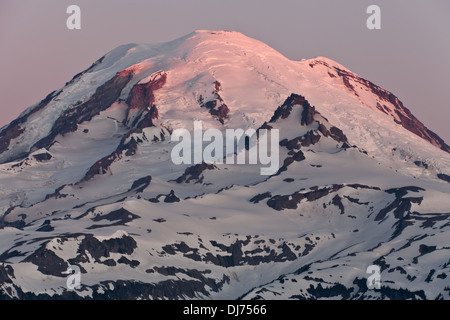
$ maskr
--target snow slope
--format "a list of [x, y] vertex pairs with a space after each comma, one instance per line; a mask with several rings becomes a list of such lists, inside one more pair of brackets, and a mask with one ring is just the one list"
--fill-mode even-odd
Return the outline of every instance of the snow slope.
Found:
[[[448, 229], [450, 225], [449, 146], [415, 118], [393, 94], [358, 76], [338, 63], [323, 57], [299, 61], [291, 61], [263, 43], [237, 32], [219, 31], [197, 31], [182, 38], [163, 44], [127, 44], [114, 49], [58, 90], [24, 112], [0, 133], [0, 297], [5, 298], [108, 298], [129, 299], [249, 298], [422, 299], [449, 298], [449, 268]], [[280, 134], [280, 169], [272, 176], [261, 176], [259, 165], [233, 165], [221, 164], [175, 165], [170, 157], [173, 146], [169, 135], [177, 128], [193, 129], [193, 120], [203, 120], [203, 129], [260, 128], [278, 129]], [[366, 267], [372, 264], [381, 265], [383, 289], [371, 290], [366, 287]], [[82, 271], [81, 290], [67, 290], [65, 271], [70, 264], [79, 265]]]

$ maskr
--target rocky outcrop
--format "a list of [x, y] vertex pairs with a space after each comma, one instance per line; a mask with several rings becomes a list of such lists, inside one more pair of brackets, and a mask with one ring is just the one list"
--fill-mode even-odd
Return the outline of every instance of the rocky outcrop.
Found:
[[132, 254], [137, 247], [136, 241], [130, 236], [125, 234], [119, 238], [112, 238], [101, 241], [99, 240], [91, 234], [85, 234], [79, 245], [77, 252], [77, 257], [68, 260], [72, 264], [77, 264], [85, 262], [89, 262], [92, 257], [93, 261], [92, 262], [102, 263], [103, 258], [109, 258], [111, 253], [116, 253], [128, 255]]
[[450, 146], [446, 144], [442, 138], [430, 130], [413, 115], [394, 94], [380, 87], [369, 81], [358, 76], [353, 73], [334, 66], [333, 67], [324, 61], [316, 60], [313, 65], [317, 64], [321, 64], [335, 71], [343, 80], [344, 86], [357, 95], [351, 82], [364, 86], [383, 101], [391, 103], [396, 108], [392, 111], [385, 106], [378, 103], [376, 107], [382, 112], [386, 114], [390, 114], [393, 118], [394, 116], [393, 112], [395, 112], [395, 116], [399, 117], [399, 121], [394, 118], [394, 121], [402, 126], [406, 129], [434, 145], [438, 147], [442, 150], [450, 153]]
[[275, 122], [280, 119], [284, 119], [288, 117], [291, 113], [294, 105], [304, 106], [304, 109], [301, 119], [301, 123], [302, 125], [310, 123], [315, 111], [314, 107], [310, 107], [309, 103], [307, 101], [303, 96], [296, 94], [292, 93], [283, 103], [283, 104], [276, 109], [272, 117], [269, 122]]
[[202, 175], [203, 171], [208, 170], [212, 170], [216, 168], [216, 166], [212, 164], [208, 164], [204, 162], [202, 162], [202, 163], [191, 166], [185, 169], [185, 171], [182, 176], [181, 176], [175, 180], [178, 183], [190, 183], [191, 181], [195, 181], [195, 183], [203, 183], [204, 176]]
[[159, 114], [156, 105], [154, 104], [155, 100], [155, 91], [163, 87], [167, 79], [167, 73], [163, 71], [158, 71], [150, 76], [148, 81], [144, 83], [137, 83], [131, 90], [126, 101], [129, 108], [127, 111], [127, 115], [123, 123], [133, 128], [142, 128], [154, 126], [153, 120], [158, 118]]
[[42, 225], [35, 231], [42, 232], [49, 232], [54, 230], [54, 227], [51, 225], [51, 221], [47, 219], [42, 223]]
[[31, 150], [33, 150], [48, 147], [57, 135], [63, 135], [77, 130], [78, 124], [92, 119], [96, 115], [110, 107], [119, 97], [123, 89], [132, 78], [134, 72], [131, 71], [127, 72], [119, 72], [112, 78], [97, 88], [94, 94], [85, 102], [78, 105], [73, 105], [63, 112], [55, 122], [49, 134], [35, 143]]
[[123, 208], [119, 209], [103, 215], [98, 215], [91, 219], [95, 222], [104, 221], [114, 222], [110, 224], [96, 224], [90, 227], [87, 228], [90, 229], [94, 229], [106, 227], [122, 225], [126, 225], [127, 223], [139, 218], [141, 217]]
[[250, 202], [254, 203], [258, 203], [263, 200], [272, 196], [270, 192], [266, 192], [261, 194], [256, 195], [249, 200]]
[[18, 137], [22, 133], [23, 133], [24, 129], [19, 126], [21, 125], [11, 125], [11, 123], [9, 127], [8, 127], [0, 133], [0, 153], [1, 153], [7, 150], [11, 141], [12, 140]]
[[33, 158], [40, 162], [47, 161], [51, 159], [52, 159], [52, 155], [50, 153], [46, 152], [44, 153], [42, 153], [33, 155]]
[[280, 145], [285, 147], [290, 150], [300, 149], [302, 147], [300, 146], [307, 147], [316, 144], [320, 139], [321, 138], [320, 134], [317, 133], [316, 130], [309, 130], [305, 135], [294, 138], [290, 140], [285, 139], [281, 141], [280, 140]]
[[322, 133], [325, 137], [330, 137], [336, 141], [348, 144], [348, 141], [346, 136], [343, 132], [343, 131], [336, 127], [332, 126], [329, 130], [321, 123], [320, 122], [318, 129], [318, 131]]
[[[222, 244], [215, 240], [210, 240], [210, 244], [216, 249], [200, 254], [198, 248], [191, 248], [183, 242], [176, 243], [169, 245], [163, 247], [164, 252], [170, 255], [182, 254], [185, 257], [193, 260], [206, 262], [226, 268], [244, 265], [258, 265], [263, 263], [282, 262], [295, 260], [300, 256], [304, 254], [306, 249], [301, 253], [301, 247], [282, 241], [274, 247], [267, 245], [261, 245], [265, 241], [255, 239], [259, 236], [255, 236], [254, 240], [252, 236], [248, 236], [243, 240], [237, 240], [230, 245]], [[253, 244], [259, 244], [257, 249], [246, 250], [245, 247]], [[276, 244], [276, 241], [272, 239], [271, 242], [272, 245]], [[297, 253], [293, 251], [298, 251]]]
[[267, 205], [275, 210], [280, 211], [286, 209], [296, 209], [301, 201], [305, 199], [307, 201], [314, 201], [327, 195], [331, 193], [339, 190], [345, 186], [343, 185], [334, 185], [321, 188], [310, 188], [314, 190], [305, 192], [299, 191], [289, 195], [276, 195], [272, 197], [267, 201]]
[[151, 76], [148, 82], [144, 83], [139, 83], [134, 86], [131, 90], [129, 94], [126, 102], [130, 109], [142, 109], [140, 110], [149, 109], [153, 104], [155, 99], [154, 92], [159, 89], [166, 83], [167, 75], [164, 71], [159, 71]]
[[165, 203], [169, 203], [180, 202], [180, 198], [178, 198], [175, 194], [174, 190], [171, 190], [169, 194], [165, 197], [164, 201]]
[[450, 183], [450, 175], [445, 174], [441, 173], [437, 174], [437, 177], [442, 180]]
[[[291, 115], [294, 106], [298, 106], [302, 107], [300, 119], [300, 125], [307, 126], [316, 123], [317, 128], [310, 130], [306, 134], [289, 140], [287, 139], [280, 140], [280, 146], [284, 146], [290, 150], [299, 149], [301, 146], [308, 147], [317, 143], [321, 138], [320, 132], [325, 137], [329, 137], [338, 142], [342, 143], [342, 147], [348, 147], [348, 141], [346, 135], [338, 128], [332, 125], [329, 129], [320, 121], [328, 121], [319, 112], [315, 110], [315, 107], [310, 105], [308, 101], [303, 96], [292, 93], [281, 106], [276, 109], [269, 123], [273, 123], [286, 118]], [[272, 128], [268, 123], [264, 123], [261, 128]], [[300, 160], [294, 159], [294, 160], [298, 161]]]
[[[25, 123], [30, 116], [35, 113], [42, 109], [50, 103], [61, 91], [53, 91], [44, 99], [28, 112], [14, 120], [4, 129], [0, 133], [0, 154], [7, 150], [12, 140], [20, 136], [24, 131], [21, 125]], [[6, 162], [16, 160], [26, 156], [26, 154], [18, 155], [4, 160], [3, 162]]]
[[296, 152], [292, 152], [294, 156], [290, 157], [286, 157], [284, 160], [283, 164], [274, 176], [278, 175], [283, 172], [287, 170], [287, 167], [293, 163], [295, 161], [299, 162], [304, 160], [306, 159], [303, 152], [300, 150]]
[[157, 107], [153, 104], [148, 111], [143, 111], [139, 121], [135, 124], [133, 125], [137, 128], [155, 127], [153, 120], [158, 119], [159, 115]]
[[137, 140], [133, 137], [129, 138], [132, 134], [142, 132], [142, 129], [133, 129], [128, 132], [121, 140], [118, 146], [115, 151], [99, 160], [94, 163], [88, 170], [84, 177], [80, 182], [84, 182], [89, 180], [95, 177], [93, 176], [106, 174], [110, 171], [110, 167], [114, 161], [118, 160], [123, 156], [132, 156], [137, 152], [138, 144]]
[[151, 182], [152, 178], [151, 176], [146, 176], [134, 181], [131, 187], [128, 191], [134, 190], [134, 188], [136, 192], [141, 192], [146, 188], [148, 187]]
[[202, 108], [206, 108], [212, 116], [216, 118], [219, 122], [223, 124], [228, 117], [229, 111], [230, 111], [228, 107], [224, 102], [222, 98], [219, 93], [221, 90], [221, 84], [217, 80], [213, 83], [214, 85], [214, 89], [212, 93], [214, 98], [206, 101], [202, 95], [199, 95], [198, 102]]
[[66, 271], [69, 264], [57, 255], [52, 251], [46, 248], [48, 241], [43, 244], [33, 253], [24, 259], [22, 262], [30, 262], [37, 266], [39, 271], [44, 274], [48, 275], [52, 275], [58, 277], [62, 277], [65, 275], [62, 273]]
[[400, 188], [389, 189], [384, 192], [395, 195], [395, 199], [387, 206], [379, 211], [375, 218], [375, 221], [379, 221], [384, 219], [389, 212], [393, 211], [394, 217], [400, 219], [404, 217], [409, 214], [413, 203], [421, 203], [424, 197], [405, 197], [408, 193], [410, 191], [414, 192], [425, 191], [425, 190], [419, 187], [411, 186], [408, 186]]
[[14, 275], [14, 271], [12, 267], [8, 265], [0, 264], [0, 283], [13, 283], [13, 280], [12, 282], [11, 278], [15, 278]]

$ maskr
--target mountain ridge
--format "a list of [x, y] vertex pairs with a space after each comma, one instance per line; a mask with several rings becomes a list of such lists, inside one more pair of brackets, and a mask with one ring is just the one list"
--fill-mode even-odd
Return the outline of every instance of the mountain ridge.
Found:
[[[442, 139], [428, 129], [411, 114], [393, 94], [357, 76], [342, 66], [329, 59], [320, 57], [304, 61], [302, 65], [308, 65], [312, 68], [318, 65], [322, 65], [328, 68], [327, 73], [330, 78], [339, 78], [347, 89], [358, 98], [362, 91], [357, 90], [355, 83], [369, 88], [381, 100], [376, 102], [375, 107], [408, 130], [445, 151], [449, 152], [449, 147]], [[197, 31], [179, 39], [159, 45], [148, 45], [150, 52], [150, 57], [138, 63], [128, 62], [115, 69], [116, 77], [120, 77], [120, 72], [129, 72], [137, 79], [128, 84], [128, 88], [139, 81], [141, 72], [149, 67], [146, 61], [154, 59], [151, 55], [168, 47], [177, 54], [182, 54], [181, 59], [189, 53], [194, 52], [203, 46], [208, 46], [208, 42], [218, 42], [213, 37], [219, 36], [224, 38], [231, 37], [230, 42], [236, 38], [245, 44], [257, 45], [258, 50], [263, 50], [264, 54], [258, 52], [257, 55], [263, 60], [275, 55], [279, 59], [289, 62], [293, 64], [302, 62], [291, 61], [266, 45], [235, 32], [219, 32]], [[115, 65], [109, 60], [132, 53], [140, 47], [130, 44], [116, 48], [98, 60], [90, 67], [73, 78], [64, 88], [49, 95], [36, 106], [32, 107], [0, 132], [0, 140], [2, 154], [9, 148], [16, 148], [11, 141], [18, 138], [25, 129], [20, 127], [20, 124], [26, 122], [28, 118], [37, 112], [63, 92], [67, 85], [71, 85], [78, 79], [87, 73], [93, 72], [97, 69], [103, 70], [109, 65]], [[22, 147], [23, 151], [14, 158], [22, 157], [33, 147]], [[11, 160], [15, 156], [11, 156], [7, 160], [4, 154], [2, 162]], [[300, 90], [289, 90], [286, 95], [294, 92], [301, 93]], [[390, 103], [395, 108], [389, 108], [384, 102]], [[202, 52], [197, 60], [205, 59]], [[169, 57], [161, 60], [178, 59]], [[146, 55], [141, 53], [136, 55], [141, 57]], [[36, 148], [43, 147], [38, 142]], [[276, 104], [280, 104], [282, 100], [278, 99]], [[77, 100], [73, 106], [77, 109]], [[107, 85], [106, 81], [100, 88]], [[239, 51], [242, 46], [239, 42]], [[365, 100], [361, 103], [367, 104]], [[78, 122], [84, 120], [79, 118]], [[319, 104], [313, 102], [315, 106]], [[75, 123], [70, 126], [79, 124]]]
[[[166, 43], [150, 45], [127, 44], [112, 50], [64, 86], [24, 112], [0, 133], [0, 299], [328, 299], [448, 299], [448, 229], [450, 225], [450, 185], [446, 179], [450, 161], [445, 145], [415, 118], [393, 94], [356, 75], [341, 65], [323, 57], [301, 61], [289, 60], [267, 45], [236, 32], [203, 30]], [[263, 129], [279, 131], [279, 168], [274, 175], [262, 176], [259, 165], [221, 163], [173, 164], [171, 134], [178, 128], [192, 132], [195, 121], [201, 121], [204, 129]], [[67, 288], [65, 271], [71, 264], [81, 269], [81, 287], [77, 291]], [[371, 265], [380, 266], [382, 289], [368, 289], [366, 269]]]

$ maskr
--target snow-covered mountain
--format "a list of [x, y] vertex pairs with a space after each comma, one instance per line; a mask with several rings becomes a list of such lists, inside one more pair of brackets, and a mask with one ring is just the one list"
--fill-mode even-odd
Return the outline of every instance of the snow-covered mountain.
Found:
[[[182, 38], [163, 44], [123, 45], [105, 55], [58, 90], [27, 110], [0, 132], [0, 297], [6, 298], [231, 299], [361, 299], [450, 299], [450, 250], [449, 246], [450, 210], [450, 147], [438, 136], [417, 120], [395, 95], [360, 77], [338, 63], [323, 57], [299, 61], [290, 60], [263, 43], [237, 32], [221, 31], [197, 31]], [[171, 132], [181, 128], [192, 130], [195, 120], [201, 120], [205, 129], [279, 129], [280, 167], [272, 176], [260, 175], [260, 166], [203, 163], [175, 165], [171, 158]], [[66, 287], [67, 269], [70, 264], [81, 268], [81, 288], [72, 291]], [[369, 289], [366, 283], [368, 266], [374, 264], [381, 267], [381, 289]]]

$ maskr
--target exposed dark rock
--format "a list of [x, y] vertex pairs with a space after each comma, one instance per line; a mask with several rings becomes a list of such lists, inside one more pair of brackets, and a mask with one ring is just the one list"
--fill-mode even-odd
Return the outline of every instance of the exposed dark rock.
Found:
[[389, 115], [390, 111], [385, 105], [383, 107], [378, 101], [376, 105], [377, 109], [386, 114]]
[[333, 139], [339, 142], [344, 142], [344, 143], [348, 142], [347, 138], [343, 132], [338, 128], [333, 126], [333, 127], [330, 128], [331, 136]]
[[116, 160], [121, 159], [123, 155], [128, 156], [133, 156], [137, 152], [138, 148], [138, 143], [135, 138], [130, 136], [135, 133], [142, 133], [142, 129], [137, 128], [135, 129], [131, 129], [127, 134], [123, 136], [118, 146], [115, 151], [99, 160], [92, 165], [87, 172], [84, 177], [80, 182], [84, 182], [89, 180], [95, 177], [93, 176], [106, 174], [110, 171], [110, 167]]
[[[373, 83], [345, 70], [336, 67], [332, 67], [323, 61], [315, 61], [315, 64], [322, 64], [335, 71], [343, 80], [344, 85], [351, 91], [355, 93], [354, 87], [350, 82], [350, 80], [365, 87], [382, 100], [390, 103], [395, 107], [394, 111], [400, 120], [401, 121], [394, 120], [408, 130], [434, 145], [447, 152], [450, 152], [450, 147], [436, 134], [430, 130], [416, 118], [412, 114], [394, 94], [378, 86]], [[385, 106], [384, 106], [382, 112], [391, 114], [394, 113]]]
[[244, 255], [241, 247], [246, 245], [246, 241], [249, 241], [249, 238], [245, 241], [238, 240], [230, 246], [228, 246], [212, 242], [215, 246], [232, 255], [222, 255], [218, 254], [214, 255], [208, 252], [202, 260], [224, 267], [230, 267], [247, 264], [252, 265], [257, 265], [263, 263], [290, 261], [297, 259], [297, 257], [285, 243], [284, 243], [278, 247], [283, 250], [279, 255], [273, 250], [268, 250], [266, 255]]
[[351, 91], [355, 93], [356, 93], [353, 86], [350, 82], [348, 78], [344, 75], [342, 77], [343, 82], [345, 86], [346, 87]]
[[18, 125], [16, 126], [11, 126], [7, 128], [1, 132], [0, 143], [0, 153], [1, 153], [8, 149], [11, 140], [16, 138], [25, 130]]
[[415, 220], [419, 221], [423, 221], [423, 222], [420, 227], [424, 229], [434, 227], [437, 222], [446, 220], [450, 217], [450, 213], [429, 214], [424, 214], [420, 213], [418, 214], [414, 213], [410, 216]]
[[90, 72], [98, 65], [104, 60], [105, 56], [103, 56], [96, 61], [88, 68], [85, 70], [75, 75], [70, 81], [65, 84], [67, 86], [73, 83], [83, 75]]
[[45, 137], [35, 143], [31, 150], [33, 150], [48, 147], [53, 141], [58, 134], [63, 135], [77, 130], [78, 124], [90, 120], [104, 110], [110, 107], [119, 97], [121, 92], [131, 79], [134, 73], [130, 72], [119, 72], [112, 78], [97, 88], [95, 92], [88, 101], [76, 106], [73, 106], [64, 111], [54, 123], [50, 133]]
[[287, 142], [286, 144], [286, 148], [290, 150], [299, 149], [301, 147], [300, 140], [301, 142], [301, 137], [297, 137], [297, 138], [292, 139]]
[[[155, 126], [153, 120], [159, 118], [158, 108], [154, 105], [155, 99], [155, 91], [163, 87], [167, 79], [167, 73], [160, 71], [151, 76], [150, 80], [146, 83], [137, 83], [131, 90], [126, 101], [129, 107], [127, 111], [127, 115], [123, 123], [134, 128], [142, 128]], [[134, 119], [129, 118], [130, 109], [138, 112], [134, 115]]]
[[107, 259], [103, 261], [103, 265], [104, 264], [108, 266], [111, 266], [112, 267], [117, 265], [116, 261], [113, 259]]
[[43, 232], [49, 232], [54, 230], [54, 228], [51, 224], [50, 220], [45, 220], [42, 224], [36, 231]]
[[[146, 283], [128, 280], [129, 281], [122, 280], [101, 282], [101, 286], [102, 290], [97, 290], [100, 286], [94, 286], [93, 291], [93, 300], [130, 300], [147, 299], [151, 298], [156, 300], [163, 299], [176, 300], [190, 298], [190, 299], [197, 298], [201, 296], [209, 296], [207, 289], [208, 284], [199, 280], [189, 280], [179, 279], [177, 280], [166, 280], [156, 283]], [[216, 286], [222, 288], [225, 282], [229, 282], [229, 278], [224, 275], [223, 280], [217, 283]], [[110, 289], [109, 282], [113, 285], [114, 289]]]
[[[259, 130], [271, 130], [273, 127], [266, 122], [264, 122], [263, 125], [261, 125], [258, 129], [257, 134], [259, 134]], [[249, 146], [246, 142], [246, 148], [248, 151], [249, 147]]]
[[344, 198], [348, 199], [350, 202], [355, 203], [359, 205], [367, 205], [370, 203], [368, 202], [360, 202], [359, 199], [350, 197], [351, 196], [345, 196], [344, 194]]
[[134, 191], [139, 192], [143, 192], [144, 189], [148, 187], [152, 179], [152, 177], [150, 176], [146, 176], [134, 181], [131, 187], [128, 191], [130, 191], [134, 189], [137, 189]]
[[252, 237], [248, 236], [246, 240], [237, 240], [230, 245], [225, 245], [213, 240], [209, 242], [225, 254], [209, 252], [204, 255], [200, 255], [197, 248], [191, 248], [183, 242], [167, 245], [162, 248], [165, 252], [171, 255], [174, 255], [178, 252], [182, 253], [184, 257], [197, 261], [209, 262], [226, 268], [245, 264], [256, 265], [263, 263], [290, 261], [297, 259], [296, 255], [285, 242], [284, 242], [277, 247], [281, 249], [281, 253], [277, 253], [275, 250], [265, 246], [264, 249], [260, 249], [243, 252], [242, 248], [250, 243]]
[[288, 157], [284, 159], [283, 164], [279, 169], [275, 175], [275, 176], [278, 175], [283, 172], [286, 171], [288, 166], [294, 162], [294, 161], [293, 157]]
[[419, 247], [419, 251], [421, 255], [423, 255], [427, 254], [436, 250], [436, 246], [428, 246], [424, 244], [421, 244]]
[[431, 269], [428, 275], [424, 281], [428, 283], [431, 282], [432, 278], [436, 271], [435, 269]]
[[183, 256], [187, 258], [191, 259], [195, 261], [201, 261], [202, 259], [198, 253], [198, 248], [192, 248], [188, 246], [185, 242], [181, 241], [182, 242], [171, 244], [173, 245], [167, 245], [163, 247], [162, 248], [165, 252], [171, 255], [175, 255], [178, 251], [179, 252], [183, 253]]
[[420, 167], [425, 167], [423, 168], [428, 169], [428, 164], [423, 161], [414, 161], [414, 164]]
[[11, 278], [15, 278], [14, 271], [12, 267], [10, 265], [0, 264], [0, 283], [12, 283]]
[[[286, 143], [286, 148], [290, 149], [288, 150], [300, 149], [301, 146], [307, 147], [315, 144], [319, 141], [321, 137], [319, 133], [318, 135], [315, 130], [309, 130], [305, 135], [294, 138], [290, 140]], [[283, 144], [285, 143], [284, 141]]]
[[338, 195], [336, 194], [334, 198], [332, 200], [332, 204], [336, 206], [340, 209], [340, 214], [344, 214], [345, 213], [344, 208], [344, 206], [342, 202], [342, 198]]
[[[388, 300], [417, 300], [421, 299], [425, 300], [426, 298], [425, 294], [423, 290], [413, 291], [408, 290], [403, 288], [397, 289], [382, 285], [381, 288], [376, 290], [381, 296], [381, 299]], [[352, 282], [359, 287], [358, 291], [359, 299], [364, 298], [364, 294], [371, 292], [367, 287], [367, 279], [361, 279], [357, 278]]]
[[298, 162], [303, 160], [306, 159], [303, 152], [300, 150], [297, 152], [292, 151], [293, 155], [292, 157], [288, 157], [284, 159], [283, 164], [279, 169], [275, 175], [275, 176], [287, 170], [287, 167], [293, 163], [295, 161], [297, 161]]
[[229, 111], [230, 111], [228, 107], [224, 102], [222, 98], [219, 93], [221, 90], [221, 84], [217, 80], [213, 83], [214, 85], [214, 89], [212, 93], [214, 97], [213, 99], [205, 102], [202, 95], [199, 96], [198, 102], [202, 108], [206, 108], [212, 116], [216, 118], [219, 122], [223, 124], [228, 117]]
[[[0, 254], [0, 262], [6, 262], [11, 258], [25, 256], [25, 253], [20, 252], [17, 250], [13, 250], [14, 247]], [[1, 284], [1, 280], [0, 282]]]
[[177, 274], [184, 274], [192, 278], [199, 280], [207, 286], [211, 288], [214, 292], [218, 292], [222, 288], [224, 283], [229, 283], [230, 279], [225, 274], [221, 282], [217, 282], [215, 279], [207, 277], [204, 275], [212, 272], [209, 270], [201, 271], [194, 269], [185, 269], [174, 267], [154, 267], [155, 271], [165, 276], [174, 276]]
[[417, 192], [422, 191], [426, 191], [423, 188], [415, 186], [405, 186], [405, 187], [386, 189], [388, 190], [384, 191], [390, 194], [395, 194], [396, 197], [402, 197], [406, 195], [407, 195], [408, 191]]
[[0, 229], [2, 229], [5, 227], [11, 227], [16, 228], [21, 230], [26, 226], [26, 222], [25, 221], [26, 215], [24, 214], [20, 214], [19, 217], [22, 220], [18, 220], [12, 221], [10, 222], [5, 219], [10, 212], [15, 209], [15, 207], [11, 207], [6, 211], [4, 215], [0, 217]]
[[140, 121], [135, 125], [138, 128], [154, 127], [155, 125], [153, 121], [153, 120], [158, 118], [159, 116], [158, 110], [156, 106], [154, 105], [152, 105], [150, 109], [148, 111], [144, 111]]
[[285, 139], [282, 139], [279, 143], [280, 146], [286, 146], [289, 140], [287, 138], [283, 138]]
[[47, 152], [44, 153], [33, 155], [33, 158], [37, 160], [38, 161], [42, 162], [43, 161], [47, 161], [51, 159], [52, 157], [52, 155]]
[[195, 181], [195, 183], [202, 183], [204, 178], [201, 174], [206, 170], [212, 170], [216, 168], [217, 167], [212, 164], [208, 164], [204, 162], [201, 163], [187, 168], [186, 167], [184, 174], [175, 180], [178, 183], [190, 183], [190, 181]]
[[301, 161], [306, 159], [303, 152], [300, 150], [294, 154], [293, 159], [293, 160], [297, 161]]
[[[385, 218], [389, 212], [393, 211], [395, 219], [401, 219], [405, 217], [411, 213], [410, 211], [413, 203], [421, 203], [424, 197], [404, 197], [410, 191], [414, 192], [425, 191], [422, 188], [414, 186], [405, 186], [405, 187], [389, 189], [384, 192], [391, 194], [395, 194], [395, 199], [386, 207], [380, 210], [376, 217], [375, 216], [375, 221], [379, 221]], [[403, 225], [404, 228], [407, 225]]]
[[63, 185], [59, 187], [51, 194], [47, 194], [45, 198], [45, 200], [52, 198], [58, 199], [67, 197], [67, 194], [61, 194], [61, 192], [64, 188], [67, 185]]
[[316, 111], [314, 106], [310, 106], [310, 104], [305, 100], [302, 105], [303, 106], [303, 110], [301, 116], [301, 125], [310, 125], [314, 120], [314, 115], [319, 113]]
[[131, 156], [135, 154], [136, 154], [138, 148], [138, 144], [135, 138], [133, 136], [128, 143], [123, 146], [123, 150], [121, 151], [125, 151], [125, 155], [127, 156]]
[[[306, 201], [314, 201], [327, 195], [331, 193], [339, 190], [345, 186], [343, 185], [334, 184], [334, 185], [322, 188], [310, 188], [314, 190], [305, 192], [298, 191], [292, 194], [288, 195], [276, 195], [272, 197], [267, 201], [267, 205], [275, 210], [280, 211], [286, 209], [297, 209], [298, 205], [302, 200], [306, 199]], [[338, 202], [336, 205], [339, 207]]]
[[110, 257], [110, 253], [132, 254], [137, 247], [136, 241], [130, 236], [124, 235], [120, 238], [112, 238], [100, 241], [91, 234], [85, 234], [79, 245], [77, 252], [79, 254], [74, 258], [68, 260], [72, 264], [76, 264], [86, 262], [90, 262], [87, 253], [95, 260], [92, 262], [103, 263], [100, 258], [106, 258]]
[[446, 174], [439, 173], [438, 175], [437, 173], [437, 176], [438, 178], [447, 182], [450, 182], [450, 176]]
[[123, 208], [119, 209], [111, 212], [107, 214], [94, 216], [96, 217], [92, 218], [92, 220], [96, 222], [106, 220], [115, 223], [104, 225], [94, 225], [86, 229], [95, 229], [110, 226], [121, 225], [125, 225], [129, 222], [140, 218], [140, 216], [134, 214]]
[[[0, 133], [0, 153], [6, 151], [9, 147], [11, 141], [19, 136], [24, 130], [21, 126], [21, 124], [25, 123], [29, 117], [31, 115], [37, 112], [47, 106], [53, 98], [57, 97], [61, 91], [54, 91], [48, 95], [38, 104], [27, 113], [14, 120], [4, 129]], [[11, 157], [4, 162], [16, 160], [26, 156], [25, 154], [14, 157]]]
[[46, 248], [48, 241], [43, 243], [40, 248], [30, 255], [21, 262], [30, 262], [36, 265], [41, 273], [48, 275], [52, 275], [58, 277], [65, 277], [64, 273], [68, 267], [68, 263], [58, 256], [52, 251]]
[[165, 197], [164, 201], [165, 203], [169, 203], [180, 202], [180, 198], [179, 198], [175, 195], [174, 190], [171, 190], [169, 194]]
[[301, 136], [300, 144], [305, 147], [316, 144], [320, 139], [320, 135], [319, 134], [315, 134], [314, 131], [308, 131], [302, 138]]
[[391, 273], [395, 271], [399, 271], [402, 274], [407, 274], [407, 273], [404, 268], [403, 268], [399, 266], [398, 267], [390, 269], [390, 270], [387, 271], [390, 273]]
[[[272, 117], [269, 122], [275, 122], [280, 119], [284, 119], [288, 117], [291, 113], [294, 105], [304, 106], [305, 105], [308, 110], [305, 114], [305, 118], [311, 116], [312, 118], [315, 109], [310, 110], [310, 106], [306, 99], [303, 96], [292, 93], [284, 102], [283, 104], [276, 109]], [[301, 117], [302, 125], [305, 120], [302, 112], [302, 119]]]
[[154, 92], [162, 87], [166, 82], [167, 78], [167, 74], [163, 71], [159, 71], [153, 75], [151, 79], [146, 83], [141, 84], [139, 83], [135, 85], [131, 90], [126, 101], [130, 109], [138, 109], [142, 110], [149, 109], [153, 104], [155, 100]]
[[380, 191], [381, 189], [379, 187], [375, 187], [359, 184], [349, 184], [346, 186], [356, 189], [363, 189], [376, 190]]
[[[323, 287], [321, 283], [320, 283], [315, 287], [311, 284], [309, 288], [305, 290], [315, 298], [313, 299], [341, 297], [343, 300], [349, 299], [354, 290], [352, 287], [348, 288], [341, 284], [337, 283], [330, 285], [332, 286], [327, 286]], [[291, 299], [300, 298], [304, 298], [301, 296], [295, 295], [290, 297]]]
[[120, 264], [124, 264], [128, 265], [133, 268], [137, 268], [135, 267], [139, 266], [140, 262], [136, 260], [130, 260], [124, 256], [122, 256], [116, 261]]
[[177, 234], [178, 234], [189, 236], [194, 234], [190, 232], [189, 232], [177, 232]]
[[269, 192], [264, 192], [266, 193], [255, 195], [257, 196], [252, 197], [249, 201], [254, 203], [258, 203], [263, 200], [267, 198], [271, 197], [271, 193]]

